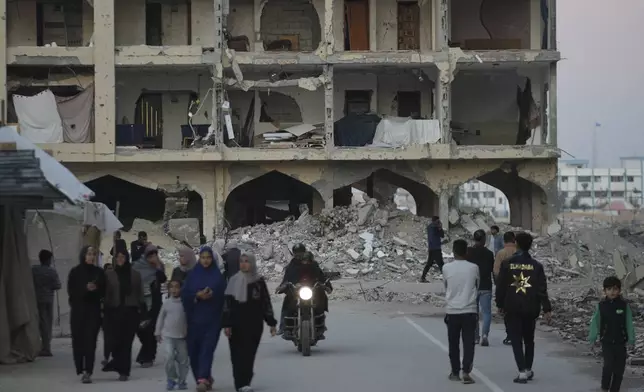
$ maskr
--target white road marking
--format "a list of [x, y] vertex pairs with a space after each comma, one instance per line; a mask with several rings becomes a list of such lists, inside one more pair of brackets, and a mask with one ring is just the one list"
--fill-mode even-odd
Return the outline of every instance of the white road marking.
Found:
[[[446, 353], [450, 353], [448, 347], [419, 325], [410, 318], [404, 315], [404, 319], [421, 334], [437, 346]], [[504, 390], [497, 385], [480, 371], [475, 368], [471, 372], [480, 380], [493, 392], [504, 392]], [[400, 314], [405, 314], [402, 312], [397, 312]]]

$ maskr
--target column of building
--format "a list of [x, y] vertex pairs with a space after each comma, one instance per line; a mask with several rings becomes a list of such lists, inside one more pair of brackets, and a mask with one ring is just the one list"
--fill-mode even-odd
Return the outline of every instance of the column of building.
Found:
[[7, 33], [6, 12], [7, 0], [0, 0], [0, 123], [6, 123], [6, 116], [8, 103], [7, 100], [7, 60], [6, 56], [7, 40]]
[[[434, 0], [434, 25], [435, 45], [434, 50], [446, 53], [448, 60], [437, 64], [438, 68], [438, 73], [435, 85], [434, 98], [434, 118], [438, 119], [441, 129], [441, 144], [450, 144], [452, 140], [451, 133], [451, 83], [454, 70], [452, 63], [449, 59], [449, 35], [450, 23], [449, 0]], [[454, 189], [439, 189], [439, 216], [441, 220], [447, 224], [449, 215], [449, 201]]]
[[93, 2], [94, 10], [94, 78], [95, 100], [95, 135], [94, 142], [95, 160], [100, 161], [107, 161], [114, 160], [115, 148], [116, 121], [115, 60], [115, 31], [114, 18], [115, 10], [114, 6], [115, 0], [102, 0]]

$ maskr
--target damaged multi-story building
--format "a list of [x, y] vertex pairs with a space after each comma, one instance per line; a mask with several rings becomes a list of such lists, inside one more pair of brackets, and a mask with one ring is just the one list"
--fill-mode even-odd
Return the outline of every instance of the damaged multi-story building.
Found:
[[397, 188], [404, 188], [415, 198], [417, 215], [448, 217], [457, 187], [473, 178], [500, 189], [509, 199], [511, 224], [539, 232], [553, 221], [557, 196], [557, 61], [555, 0], [0, 0], [0, 68], [2, 119], [48, 151], [95, 191], [97, 200], [117, 209], [124, 223], [133, 216], [159, 221], [168, 215], [166, 200], [182, 207], [186, 216], [199, 218], [203, 235], [209, 238], [223, 229], [265, 222], [299, 214], [305, 204], [311, 212], [350, 203], [352, 187], [384, 202], [391, 201]]

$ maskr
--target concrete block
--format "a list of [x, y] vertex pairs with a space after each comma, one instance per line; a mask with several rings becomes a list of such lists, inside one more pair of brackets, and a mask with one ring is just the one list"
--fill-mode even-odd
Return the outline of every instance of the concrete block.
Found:
[[169, 234], [176, 239], [181, 241], [185, 240], [189, 244], [194, 247], [200, 246], [200, 231], [199, 220], [196, 218], [181, 218], [179, 219], [170, 219], [168, 222], [168, 226]]

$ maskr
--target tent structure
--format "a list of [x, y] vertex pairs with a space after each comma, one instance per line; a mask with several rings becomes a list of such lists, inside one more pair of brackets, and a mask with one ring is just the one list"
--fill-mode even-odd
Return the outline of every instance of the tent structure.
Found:
[[111, 233], [122, 228], [122, 224], [107, 206], [101, 203], [85, 202], [78, 205], [66, 203], [55, 203], [54, 208], [49, 210], [26, 210], [25, 215], [24, 226], [27, 239], [29, 262], [33, 265], [38, 263], [38, 254], [41, 249], [51, 250], [54, 255], [54, 266], [59, 275], [63, 289], [59, 293], [56, 299], [54, 325], [59, 327], [59, 334], [65, 335], [69, 332], [68, 325], [69, 308], [66, 298], [66, 282], [69, 272], [78, 262], [79, 249], [85, 244], [84, 233], [86, 227], [93, 226], [102, 233]]
[[89, 199], [93, 194], [89, 189], [74, 177], [72, 173], [50, 156], [32, 143], [23, 138], [13, 129], [6, 127], [0, 129], [0, 364], [25, 362], [34, 360], [40, 348], [38, 328], [38, 316], [28, 251], [27, 238], [24, 228], [23, 214], [30, 209], [44, 210], [54, 208], [54, 202], [67, 201], [76, 204]]

